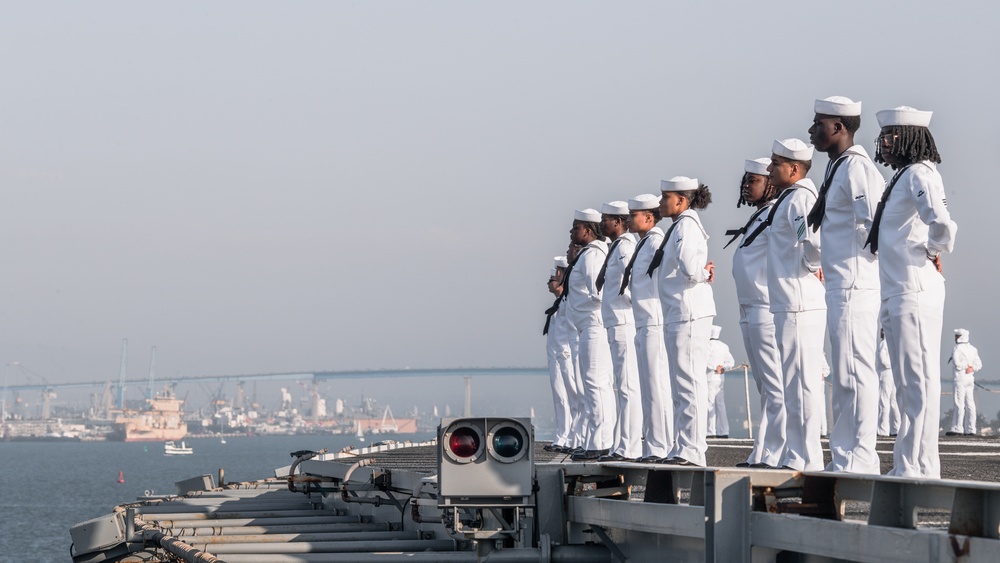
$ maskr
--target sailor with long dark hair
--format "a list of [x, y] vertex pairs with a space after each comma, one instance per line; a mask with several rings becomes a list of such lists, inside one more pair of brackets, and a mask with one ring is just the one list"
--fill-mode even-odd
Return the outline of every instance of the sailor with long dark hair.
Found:
[[707, 385], [704, 372], [707, 361], [712, 322], [716, 312], [712, 289], [709, 284], [714, 278], [714, 265], [708, 259], [708, 237], [696, 210], [706, 208], [711, 201], [711, 194], [707, 186], [699, 183], [697, 179], [680, 176], [661, 182], [660, 214], [673, 220], [646, 274], [658, 277], [659, 292], [665, 327], [664, 338], [670, 374], [674, 414], [674, 445], [666, 464], [706, 466]]
[[[737, 466], [753, 466], [759, 468], [773, 468], [779, 465], [785, 442], [784, 388], [780, 359], [775, 337], [774, 316], [770, 311], [767, 278], [768, 233], [766, 228], [761, 229], [775, 201], [777, 191], [769, 180], [767, 168], [771, 162], [768, 157], [745, 161], [737, 207], [747, 204], [755, 208], [746, 225], [739, 229], [727, 232], [732, 238], [727, 245], [739, 241], [733, 257], [733, 272], [740, 311], [740, 327], [749, 364], [760, 397], [761, 417], [750, 456]], [[759, 232], [751, 242], [745, 243], [753, 232]]]
[[940, 344], [945, 296], [945, 286], [940, 255], [953, 250], [957, 227], [948, 212], [942, 178], [936, 167], [941, 158], [929, 128], [932, 112], [904, 106], [876, 113], [881, 130], [876, 143], [875, 161], [897, 170], [882, 196], [868, 241], [871, 252], [878, 252], [881, 290], [881, 322], [887, 342], [901, 416], [901, 422], [894, 449], [892, 476], [940, 478], [938, 439], [940, 416]]

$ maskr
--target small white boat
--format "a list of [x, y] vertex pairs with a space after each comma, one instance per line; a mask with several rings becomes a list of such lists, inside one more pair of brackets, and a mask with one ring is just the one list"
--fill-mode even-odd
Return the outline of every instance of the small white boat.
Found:
[[193, 448], [187, 446], [183, 440], [180, 445], [176, 445], [174, 441], [167, 441], [164, 445], [164, 455], [188, 455], [193, 454]]

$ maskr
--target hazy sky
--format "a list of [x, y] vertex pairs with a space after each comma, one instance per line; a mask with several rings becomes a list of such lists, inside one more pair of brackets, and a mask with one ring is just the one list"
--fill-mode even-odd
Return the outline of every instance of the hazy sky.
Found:
[[[0, 363], [20, 362], [54, 383], [117, 377], [121, 339], [130, 339], [129, 376], [145, 374], [151, 346], [157, 346], [157, 373], [171, 376], [404, 367], [544, 366], [543, 311], [551, 301], [544, 287], [553, 256], [565, 250], [573, 210], [657, 190], [662, 178], [694, 175], [711, 187], [716, 201], [702, 215], [718, 271], [715, 294], [724, 337], [743, 360], [726, 230], [743, 225], [750, 210], [734, 207], [744, 158], [768, 156], [772, 138], [807, 137], [814, 98], [840, 94], [864, 102], [863, 126], [856, 139], [870, 150], [877, 131], [875, 111], [904, 104], [932, 111], [950, 209], [959, 226], [955, 255], [944, 257], [948, 294], [943, 345], [950, 348], [950, 329], [966, 326], [983, 353], [986, 379], [993, 378], [991, 349], [998, 327], [996, 242], [998, 114], [1000, 8], [989, 2], [701, 2], [312, 2], [2, 2], [0, 12]], [[827, 159], [818, 154], [812, 177], [818, 184]]]

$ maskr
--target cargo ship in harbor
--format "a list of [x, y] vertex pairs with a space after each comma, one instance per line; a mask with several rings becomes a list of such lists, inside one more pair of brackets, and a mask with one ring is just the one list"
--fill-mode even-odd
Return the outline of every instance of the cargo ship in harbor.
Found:
[[108, 440], [115, 441], [135, 442], [168, 441], [180, 441], [188, 435], [188, 426], [183, 417], [182, 406], [184, 401], [165, 391], [163, 394], [146, 400], [146, 408], [142, 410], [129, 410], [115, 411], [113, 430], [108, 435]]

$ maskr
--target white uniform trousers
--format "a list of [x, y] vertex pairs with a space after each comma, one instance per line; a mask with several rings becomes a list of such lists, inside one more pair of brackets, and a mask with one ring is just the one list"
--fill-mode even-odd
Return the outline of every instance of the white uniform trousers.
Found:
[[603, 326], [595, 325], [579, 331], [580, 368], [583, 387], [584, 414], [588, 431], [588, 435], [584, 448], [588, 450], [609, 450], [613, 445], [614, 424], [616, 419], [616, 404], [614, 394], [610, 349], [607, 343], [607, 333]]
[[832, 458], [825, 470], [865, 474], [879, 474], [879, 458], [876, 452], [879, 386], [876, 364], [878, 336], [878, 311], [880, 296], [878, 289], [831, 289], [826, 291], [827, 323], [831, 345], [831, 372], [827, 379], [831, 384], [831, 412], [834, 418], [829, 438], [829, 444]]
[[820, 369], [822, 365], [826, 310], [811, 310], [800, 312], [782, 312], [774, 314], [775, 334], [779, 347], [784, 387], [784, 400], [786, 412], [786, 444], [780, 464], [797, 470], [818, 471], [823, 469], [823, 453], [820, 438], [820, 422], [818, 410], [819, 392], [822, 382]]
[[589, 434], [587, 425], [586, 406], [583, 390], [584, 386], [580, 368], [579, 347], [579, 332], [571, 326], [570, 331], [570, 345], [572, 357], [571, 367], [574, 391], [571, 402], [571, 415], [572, 419], [571, 428], [571, 448], [585, 448]]
[[636, 334], [635, 344], [638, 368], [641, 403], [643, 445], [642, 456], [668, 457], [673, 445], [673, 413], [668, 364], [664, 344], [663, 329], [661, 325], [638, 327]]
[[897, 434], [900, 422], [900, 414], [897, 406], [895, 385], [893, 378], [891, 369], [887, 369], [879, 372], [879, 401], [878, 405], [879, 417], [878, 427], [877, 431], [880, 436], [889, 436]]
[[552, 327], [547, 335], [547, 357], [553, 400], [556, 430], [553, 444], [559, 446], [567, 446], [571, 444], [570, 435], [572, 421], [570, 399], [571, 392], [575, 396], [575, 381], [571, 370], [572, 362], [572, 354], [564, 334], [562, 339], [558, 338], [556, 327]]
[[976, 434], [976, 422], [977, 412], [974, 399], [975, 381], [974, 376], [964, 376], [956, 377], [954, 381], [954, 402], [955, 406], [953, 416], [953, 422], [951, 431], [957, 433], [972, 434]]
[[713, 371], [707, 374], [707, 422], [706, 431], [708, 436], [725, 435], [729, 435], [729, 426], [727, 414], [725, 406], [724, 374], [718, 374]]
[[615, 445], [611, 451], [630, 459], [642, 457], [642, 407], [635, 345], [636, 329], [631, 323], [607, 328], [607, 332], [615, 381], [615, 394], [617, 401], [617, 420], [615, 426]]
[[893, 454], [894, 467], [887, 475], [940, 479], [940, 463], [938, 445], [941, 388], [940, 377], [940, 352], [945, 296], [945, 285], [941, 284], [922, 291], [894, 296], [882, 301], [880, 317], [890, 356], [901, 419]]
[[746, 461], [751, 464], [762, 463], [775, 467], [779, 465], [785, 444], [785, 430], [786, 418], [784, 402], [784, 385], [781, 373], [781, 363], [775, 335], [774, 317], [766, 305], [762, 306], [740, 305], [740, 325], [748, 360], [760, 398], [761, 417], [752, 452]]
[[711, 335], [712, 317], [705, 317], [698, 320], [666, 324], [664, 337], [670, 373], [674, 418], [674, 445], [668, 457], [678, 457], [701, 466], [706, 466], [705, 454], [707, 450], [707, 387], [704, 374], [708, 359], [708, 345]]

